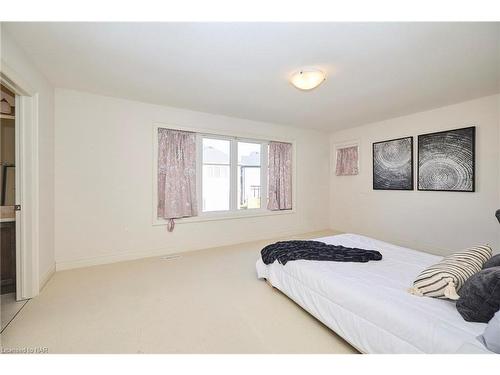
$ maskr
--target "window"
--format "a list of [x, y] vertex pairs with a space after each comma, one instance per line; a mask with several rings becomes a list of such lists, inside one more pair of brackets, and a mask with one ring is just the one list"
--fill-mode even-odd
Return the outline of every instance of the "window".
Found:
[[202, 173], [202, 212], [213, 211], [220, 211], [229, 210], [230, 204], [230, 141], [210, 138], [203, 138], [202, 143], [203, 150]]
[[233, 211], [259, 209], [266, 206], [267, 190], [264, 184], [266, 169], [262, 167], [267, 159], [263, 154], [262, 150], [267, 149], [267, 142], [248, 140], [242, 140], [235, 138], [200, 135], [202, 176], [200, 181], [201, 187], [201, 213], [220, 211]]
[[261, 153], [262, 145], [258, 143], [237, 142], [238, 152], [238, 190], [238, 209], [246, 209], [261, 208]]
[[[189, 128], [181, 129], [166, 127], [159, 124], [154, 126], [154, 172], [157, 177], [157, 182], [154, 186], [153, 199], [153, 225], [163, 225], [168, 221], [165, 216], [158, 215], [158, 206], [167, 201], [166, 190], [162, 188], [162, 183], [171, 188], [177, 186], [177, 181], [180, 177], [175, 163], [160, 158], [165, 147], [169, 146], [172, 152], [168, 155], [170, 159], [182, 159], [187, 155], [181, 150], [172, 149], [171, 143], [160, 143], [161, 130], [192, 134], [196, 152], [188, 154], [195, 157], [195, 167], [183, 172], [194, 178], [193, 189], [186, 187], [181, 190], [168, 193], [175, 196], [169, 200], [177, 208], [182, 208], [184, 194], [192, 194], [195, 203], [192, 215], [175, 217], [176, 221], [188, 223], [195, 221], [216, 220], [234, 217], [273, 215], [279, 211], [292, 210], [292, 164], [291, 144], [278, 141], [264, 140], [206, 133]], [[279, 145], [289, 145], [288, 154], [279, 155], [283, 147]], [[272, 165], [268, 164], [272, 158]]]

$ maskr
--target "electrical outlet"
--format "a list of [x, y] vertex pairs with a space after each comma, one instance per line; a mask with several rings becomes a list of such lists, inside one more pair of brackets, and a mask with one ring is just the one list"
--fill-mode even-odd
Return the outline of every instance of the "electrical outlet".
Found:
[[181, 257], [180, 255], [166, 255], [161, 257], [160, 256], [160, 260], [173, 260], [177, 259]]

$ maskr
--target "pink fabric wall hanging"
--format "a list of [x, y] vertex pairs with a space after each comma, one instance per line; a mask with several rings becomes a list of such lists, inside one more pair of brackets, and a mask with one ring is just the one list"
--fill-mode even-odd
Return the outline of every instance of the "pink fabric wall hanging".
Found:
[[338, 148], [336, 152], [337, 153], [336, 162], [336, 176], [343, 176], [356, 175], [359, 173], [358, 166], [358, 146], [349, 146], [351, 147]]

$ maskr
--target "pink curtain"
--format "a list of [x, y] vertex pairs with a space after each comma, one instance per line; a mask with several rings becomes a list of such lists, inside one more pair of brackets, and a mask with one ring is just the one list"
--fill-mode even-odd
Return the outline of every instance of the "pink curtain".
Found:
[[336, 174], [337, 176], [358, 175], [358, 146], [353, 146], [351, 147], [341, 148], [337, 149]]
[[270, 142], [269, 147], [269, 162], [268, 177], [269, 191], [268, 210], [285, 210], [292, 209], [292, 145], [288, 143], [274, 142]]
[[174, 219], [184, 217], [197, 216], [196, 188], [196, 138], [194, 133], [160, 128], [158, 130], [158, 174], [157, 178], [158, 188], [157, 217], [167, 219], [168, 221], [167, 230], [172, 231], [175, 225]]

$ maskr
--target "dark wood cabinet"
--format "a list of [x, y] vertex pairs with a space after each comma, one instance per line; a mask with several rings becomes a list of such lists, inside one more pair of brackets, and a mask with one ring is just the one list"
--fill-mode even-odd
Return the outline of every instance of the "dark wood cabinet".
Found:
[[10, 222], [1, 222], [0, 225], [0, 257], [1, 285], [0, 292], [1, 294], [14, 292], [16, 287], [16, 232], [15, 221]]

